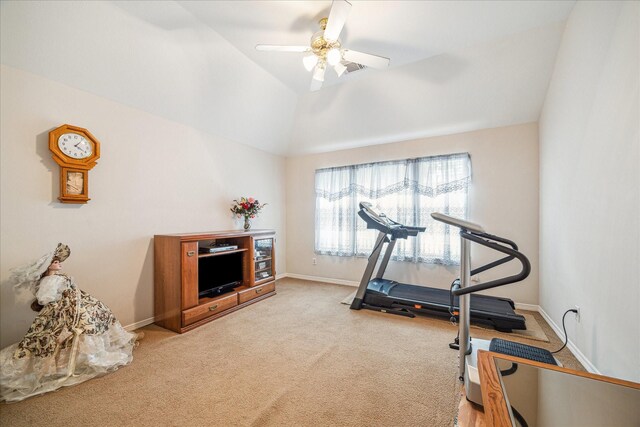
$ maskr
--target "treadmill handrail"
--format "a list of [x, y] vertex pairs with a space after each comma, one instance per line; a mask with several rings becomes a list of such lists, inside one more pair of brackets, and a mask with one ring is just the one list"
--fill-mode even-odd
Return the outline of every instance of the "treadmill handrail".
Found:
[[482, 238], [474, 233], [470, 233], [463, 230], [460, 233], [462, 238], [469, 240], [503, 253], [510, 256], [503, 258], [505, 260], [510, 257], [517, 258], [522, 264], [522, 269], [520, 273], [510, 276], [480, 284], [468, 287], [462, 288], [454, 286], [451, 291], [453, 295], [458, 296], [468, 294], [517, 282], [526, 279], [530, 273], [531, 269], [530, 263], [527, 257], [519, 251]]
[[396, 225], [407, 231], [407, 234], [411, 236], [416, 236], [420, 232], [424, 232], [426, 229], [426, 227], [410, 226], [405, 225], [397, 222], [386, 217], [383, 217], [388, 221], [394, 225]]

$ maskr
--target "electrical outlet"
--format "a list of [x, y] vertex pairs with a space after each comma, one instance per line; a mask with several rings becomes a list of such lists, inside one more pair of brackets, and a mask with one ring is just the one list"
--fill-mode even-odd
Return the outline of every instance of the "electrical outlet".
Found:
[[312, 258], [312, 263], [313, 265], [317, 265], [317, 261], [316, 258]]
[[574, 308], [576, 311], [575, 315], [576, 317], [576, 322], [579, 323], [580, 323], [581, 314], [579, 306], [575, 305]]

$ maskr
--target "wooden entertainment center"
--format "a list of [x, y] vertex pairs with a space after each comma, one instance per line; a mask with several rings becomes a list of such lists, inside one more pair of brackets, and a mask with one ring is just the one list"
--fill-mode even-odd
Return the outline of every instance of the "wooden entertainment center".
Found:
[[275, 295], [275, 230], [270, 230], [234, 231], [159, 235], [154, 235], [154, 298], [155, 324], [179, 333], [183, 333], [251, 304]]

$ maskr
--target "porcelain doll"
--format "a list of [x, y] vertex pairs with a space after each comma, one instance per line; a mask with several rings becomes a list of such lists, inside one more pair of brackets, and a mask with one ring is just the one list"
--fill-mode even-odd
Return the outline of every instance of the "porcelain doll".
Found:
[[39, 313], [21, 341], [0, 351], [0, 401], [12, 402], [82, 382], [114, 370], [131, 362], [133, 349], [136, 344], [137, 335], [126, 331], [105, 304], [78, 288], [71, 277], [61, 273], [62, 263], [71, 254], [67, 245], [59, 244], [56, 249], [23, 268], [14, 270], [12, 276], [16, 288], [32, 292], [37, 297], [31, 307]]

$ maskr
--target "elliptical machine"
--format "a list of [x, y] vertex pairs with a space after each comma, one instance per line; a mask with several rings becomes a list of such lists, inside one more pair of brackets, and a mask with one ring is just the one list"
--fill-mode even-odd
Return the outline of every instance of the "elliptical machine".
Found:
[[[478, 368], [477, 351], [484, 350], [505, 354], [554, 365], [558, 365], [557, 361], [548, 350], [515, 342], [495, 338], [490, 341], [477, 339], [472, 340], [469, 333], [470, 325], [470, 298], [472, 293], [505, 285], [518, 282], [525, 279], [529, 274], [531, 269], [529, 261], [526, 256], [517, 250], [517, 246], [509, 240], [486, 233], [479, 225], [438, 213], [431, 213], [432, 219], [460, 228], [461, 252], [459, 281], [455, 282], [451, 289], [451, 299], [459, 297], [459, 331], [455, 343], [450, 345], [453, 348], [458, 347], [459, 353], [459, 379], [464, 382], [467, 399], [482, 406], [482, 398]], [[503, 260], [517, 259], [522, 265], [522, 270], [518, 274], [471, 286], [470, 253], [470, 242], [476, 243], [507, 255]]]

